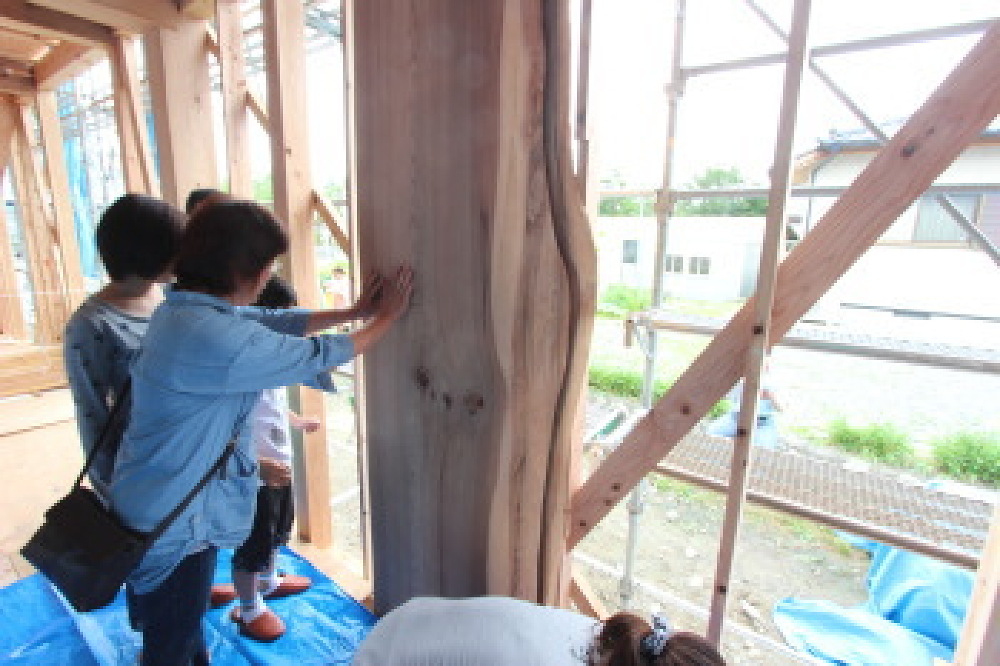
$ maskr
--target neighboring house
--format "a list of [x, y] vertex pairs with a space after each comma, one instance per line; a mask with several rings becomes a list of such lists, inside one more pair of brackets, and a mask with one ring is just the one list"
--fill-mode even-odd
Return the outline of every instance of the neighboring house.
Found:
[[[666, 295], [701, 300], [735, 300], [751, 295], [754, 286], [765, 219], [753, 217], [675, 217], [669, 221], [666, 246], [664, 288]], [[657, 221], [651, 217], [601, 217], [593, 227], [599, 257], [599, 281], [602, 289], [612, 284], [648, 289], [653, 285]]]

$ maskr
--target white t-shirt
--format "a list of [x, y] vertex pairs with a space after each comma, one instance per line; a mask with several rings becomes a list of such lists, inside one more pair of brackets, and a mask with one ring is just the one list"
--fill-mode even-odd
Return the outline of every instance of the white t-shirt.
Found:
[[256, 458], [268, 458], [284, 464], [290, 464], [292, 459], [292, 448], [289, 429], [287, 395], [286, 388], [264, 389], [250, 416], [252, 433], [251, 435]]
[[414, 598], [385, 615], [359, 647], [352, 662], [354, 666], [526, 666], [582, 666], [587, 663], [587, 651], [596, 636], [599, 624], [596, 620], [574, 612], [504, 597], [477, 597], [465, 599]]

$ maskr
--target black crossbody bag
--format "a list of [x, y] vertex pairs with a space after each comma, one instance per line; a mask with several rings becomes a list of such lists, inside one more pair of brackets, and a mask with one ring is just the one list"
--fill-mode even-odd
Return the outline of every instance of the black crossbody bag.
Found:
[[82, 485], [83, 478], [92, 464], [99, 449], [113, 444], [117, 448], [124, 430], [131, 383], [127, 380], [100, 434], [70, 492], [46, 511], [43, 523], [20, 552], [23, 556], [57, 588], [76, 611], [83, 612], [99, 609], [112, 602], [129, 574], [135, 569], [153, 543], [182, 512], [216, 472], [222, 468], [235, 447], [235, 440], [229, 441], [219, 459], [179, 504], [151, 532], [145, 533], [130, 529], [111, 511], [92, 489]]

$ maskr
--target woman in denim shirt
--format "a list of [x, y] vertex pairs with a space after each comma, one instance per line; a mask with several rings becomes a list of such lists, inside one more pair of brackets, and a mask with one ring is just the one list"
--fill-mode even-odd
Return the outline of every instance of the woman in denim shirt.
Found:
[[[357, 303], [347, 310], [329, 311], [288, 310], [273, 311], [248, 308], [271, 274], [276, 258], [287, 250], [287, 236], [269, 211], [252, 202], [224, 201], [198, 209], [185, 231], [175, 269], [177, 284], [151, 318], [139, 358], [132, 370], [132, 415], [118, 455], [110, 487], [111, 506], [132, 529], [150, 531], [184, 498], [220, 457], [228, 441], [235, 438], [236, 448], [223, 469], [209, 482], [152, 547], [128, 581], [132, 624], [143, 632], [143, 666], [204, 664], [208, 661], [200, 621], [207, 608], [217, 549], [239, 546], [249, 533], [258, 483], [257, 465], [250, 446], [247, 418], [263, 389], [303, 383], [369, 349], [408, 308], [413, 272], [401, 267], [393, 280], [372, 279]], [[369, 324], [348, 335], [315, 334], [341, 322], [373, 316]]]

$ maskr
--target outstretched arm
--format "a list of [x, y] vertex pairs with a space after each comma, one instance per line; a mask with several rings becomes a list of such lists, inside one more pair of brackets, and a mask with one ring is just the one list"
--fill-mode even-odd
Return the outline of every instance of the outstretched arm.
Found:
[[383, 287], [384, 279], [379, 273], [371, 272], [366, 275], [363, 290], [355, 303], [347, 308], [313, 311], [309, 316], [304, 334], [311, 335], [341, 324], [369, 317], [376, 313], [378, 301]]
[[383, 281], [380, 287], [374, 317], [366, 326], [350, 334], [353, 342], [355, 355], [359, 355], [365, 352], [384, 336], [391, 327], [407, 309], [410, 303], [413, 285], [413, 270], [408, 266], [401, 266], [397, 271], [394, 279]]

